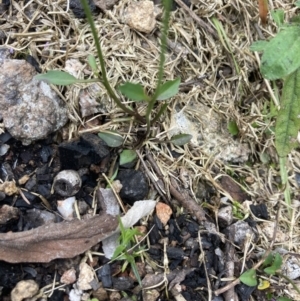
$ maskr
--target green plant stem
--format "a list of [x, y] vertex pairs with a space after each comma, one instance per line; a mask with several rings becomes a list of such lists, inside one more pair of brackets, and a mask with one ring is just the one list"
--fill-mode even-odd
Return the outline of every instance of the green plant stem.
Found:
[[76, 83], [88, 83], [99, 82], [99, 79], [98, 78], [95, 78], [91, 79], [85, 79], [79, 80], [81, 79], [76, 80]]
[[130, 109], [122, 103], [115, 93], [111, 87], [107, 78], [107, 74], [106, 72], [104, 59], [100, 43], [98, 37], [96, 28], [93, 20], [91, 11], [88, 4], [87, 0], [80, 0], [87, 18], [88, 22], [90, 26], [95, 43], [100, 64], [102, 76], [102, 81], [106, 89], [110, 96], [121, 109], [125, 112], [132, 116], [133, 116], [139, 121], [143, 123], [145, 122], [144, 118], [136, 112]]
[[285, 202], [287, 205], [289, 214], [292, 219], [291, 197], [289, 187], [288, 178], [286, 166], [286, 157], [279, 157], [280, 172], [282, 184], [284, 187], [284, 196]]
[[156, 115], [151, 121], [151, 125], [156, 122], [165, 111], [167, 108], [169, 104], [168, 103], [164, 103], [161, 107], [159, 111]]
[[[164, 13], [162, 30], [161, 35], [160, 59], [159, 63], [159, 67], [157, 83], [156, 89], [149, 102], [148, 105], [146, 112], [146, 117], [147, 127], [146, 138], [149, 134], [151, 125], [151, 113], [155, 104], [157, 98], [159, 94], [159, 92], [162, 82], [164, 71], [165, 55], [167, 47], [167, 36], [169, 27], [169, 23], [171, 7], [171, 1], [169, 0], [165, 0], [163, 1], [164, 5]], [[156, 115], [154, 118], [156, 120], [160, 117]]]

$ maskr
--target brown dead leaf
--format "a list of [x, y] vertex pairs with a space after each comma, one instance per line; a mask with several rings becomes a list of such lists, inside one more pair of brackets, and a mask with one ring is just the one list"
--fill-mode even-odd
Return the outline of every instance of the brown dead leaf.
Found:
[[233, 199], [233, 200], [237, 201], [241, 203], [245, 201], [247, 199], [249, 199], [248, 194], [244, 191], [242, 189], [235, 181], [228, 176], [224, 176], [220, 178], [220, 183], [223, 189], [228, 192]]
[[74, 220], [67, 222], [48, 224], [28, 231], [13, 233], [0, 233], [0, 259], [11, 263], [30, 262], [49, 262], [54, 259], [59, 258], [71, 258], [86, 251], [99, 242], [113, 234], [116, 230], [118, 225], [117, 219], [110, 215], [104, 214], [99, 216], [95, 216], [86, 220]]
[[164, 203], [158, 202], [156, 205], [156, 212], [157, 216], [159, 219], [163, 224], [164, 225], [166, 225], [169, 220], [171, 215], [172, 215], [172, 209], [168, 205]]

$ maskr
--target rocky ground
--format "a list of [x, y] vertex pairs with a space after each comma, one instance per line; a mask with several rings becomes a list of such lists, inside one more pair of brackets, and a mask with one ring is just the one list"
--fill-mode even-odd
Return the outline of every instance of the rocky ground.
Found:
[[[274, 141], [274, 108], [270, 84], [261, 77], [259, 70], [259, 56], [248, 50], [252, 42], [275, 35], [277, 29], [271, 17], [263, 27], [258, 12], [258, 3], [251, 1], [174, 1], [172, 11], [164, 76], [166, 80], [181, 78], [179, 93], [171, 99], [165, 115], [152, 126], [150, 138], [142, 140], [146, 126], [131, 119], [112, 102], [102, 83], [78, 84], [66, 87], [54, 86], [35, 79], [35, 75], [52, 70], [64, 70], [79, 78], [93, 78], [92, 71], [87, 63], [87, 54], [96, 55], [95, 44], [79, 1], [35, 1], [3, 1], [0, 5], [0, 222], [0, 300], [24, 300], [214, 300], [300, 300], [297, 290], [300, 274], [299, 247], [299, 154], [297, 150], [290, 154], [288, 167], [289, 183], [292, 194], [292, 210], [285, 204]], [[105, 0], [90, 2], [104, 55], [109, 81], [114, 88], [128, 80], [143, 84], [147, 91], [153, 91], [158, 68], [162, 7], [159, 1]], [[263, 271], [261, 259], [266, 251], [273, 254], [270, 265], [279, 257], [283, 262], [273, 277]], [[119, 240], [119, 215], [126, 228], [132, 226], [140, 232], [132, 241]], [[298, 12], [291, 1], [272, 1], [270, 9], [284, 9], [288, 20]], [[113, 147], [97, 134], [114, 129], [122, 139], [120, 145]], [[256, 269], [258, 284], [250, 286], [242, 283], [238, 279], [242, 273]], [[181, 147], [167, 142], [178, 133], [192, 134], [191, 141]], [[133, 104], [121, 99], [144, 117], [146, 108], [144, 103]], [[124, 243], [124, 256], [111, 261], [115, 249]], [[124, 162], [124, 154], [129, 151], [133, 158]], [[277, 86], [280, 93], [281, 84], [278, 80]]]

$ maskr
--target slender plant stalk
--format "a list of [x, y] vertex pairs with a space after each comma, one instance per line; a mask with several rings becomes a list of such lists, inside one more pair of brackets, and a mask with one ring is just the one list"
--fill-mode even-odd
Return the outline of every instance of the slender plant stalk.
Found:
[[[162, 84], [162, 82], [164, 71], [165, 55], [167, 47], [167, 36], [169, 27], [169, 23], [171, 7], [171, 1], [169, 0], [163, 0], [164, 6], [164, 13], [162, 30], [161, 35], [160, 59], [159, 63], [159, 67], [157, 84], [156, 89], [149, 102], [148, 105], [146, 112], [146, 116], [147, 128], [146, 136], [148, 136], [150, 131], [150, 127], [152, 122], [154, 121], [151, 122], [151, 113], [155, 104], [157, 97], [158, 97], [160, 88]], [[155, 116], [153, 120], [157, 120], [163, 112], [158, 111], [160, 112]]]
[[111, 87], [107, 78], [107, 74], [106, 72], [104, 59], [100, 43], [98, 37], [96, 28], [93, 20], [91, 11], [88, 4], [87, 0], [80, 0], [87, 18], [88, 22], [90, 26], [95, 43], [100, 64], [102, 76], [101, 80], [110, 96], [121, 109], [125, 112], [132, 116], [133, 116], [139, 121], [143, 123], [145, 122], [144, 118], [141, 115], [125, 106], [116, 95]]
[[286, 166], [286, 157], [280, 157], [279, 160], [280, 168], [280, 172], [282, 183], [284, 187], [284, 196], [285, 202], [287, 205], [289, 215], [292, 219], [292, 215], [291, 200], [290, 190], [289, 187], [288, 178]]
[[161, 107], [159, 111], [156, 115], [151, 121], [151, 125], [156, 122], [165, 111], [167, 108], [169, 104], [167, 102], [165, 103], [161, 106]]

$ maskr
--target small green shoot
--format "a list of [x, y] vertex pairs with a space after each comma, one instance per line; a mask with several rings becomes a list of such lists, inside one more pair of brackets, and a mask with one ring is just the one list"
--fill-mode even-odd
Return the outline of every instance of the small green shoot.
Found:
[[142, 251], [144, 250], [144, 248], [140, 248], [136, 251], [134, 250], [135, 236], [142, 235], [137, 229], [125, 229], [120, 218], [119, 219], [118, 217], [120, 230], [119, 245], [116, 249], [111, 260], [113, 261], [116, 260], [123, 260], [125, 261], [122, 267], [122, 272], [124, 272], [128, 265], [129, 264], [130, 264], [133, 272], [140, 286], [142, 285], [141, 283], [141, 279], [135, 262], [135, 258], [140, 256]]
[[238, 135], [239, 131], [237, 124], [234, 120], [233, 120], [229, 121], [229, 122], [227, 127], [230, 134], [234, 136]]
[[239, 202], [233, 200], [232, 204], [233, 216], [238, 219], [241, 220], [245, 219], [247, 216], [243, 208]]

